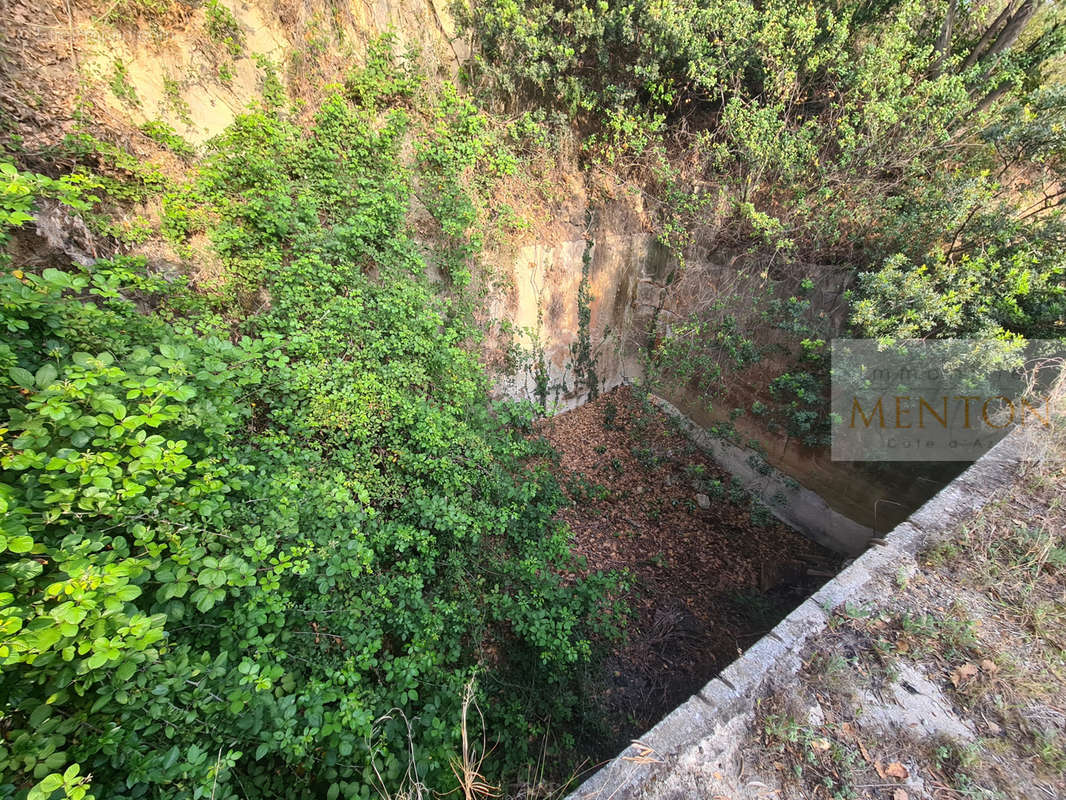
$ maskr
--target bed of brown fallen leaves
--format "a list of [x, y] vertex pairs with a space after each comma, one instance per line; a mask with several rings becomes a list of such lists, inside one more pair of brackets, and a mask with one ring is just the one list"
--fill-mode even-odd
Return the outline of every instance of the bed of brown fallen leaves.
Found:
[[[660, 410], [638, 399], [629, 387], [621, 387], [589, 404], [545, 421], [540, 430], [561, 456], [555, 473], [573, 502], [559, 513], [573, 531], [573, 548], [593, 570], [628, 570], [633, 586], [628, 599], [632, 612], [626, 641], [615, 648], [592, 688], [610, 731], [609, 742], [603, 741], [604, 757], [648, 728], [704, 684], [827, 579], [839, 566], [839, 558], [778, 522], [760, 525], [752, 520], [749, 500], [729, 500], [730, 477], [672, 426]], [[727, 496], [706, 491], [709, 481], [720, 480]]]

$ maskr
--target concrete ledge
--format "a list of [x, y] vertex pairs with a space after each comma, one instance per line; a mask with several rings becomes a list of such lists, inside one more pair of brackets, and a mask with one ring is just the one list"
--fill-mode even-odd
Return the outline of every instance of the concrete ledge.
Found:
[[914, 556], [925, 545], [926, 537], [921, 531], [908, 521], [900, 524], [884, 538], [887, 545], [907, 556]]
[[973, 510], [986, 504], [996, 490], [1010, 480], [1016, 472], [1022, 455], [1024, 431], [1018, 428], [998, 443], [987, 453], [919, 509], [906, 521], [923, 532], [941, 531], [968, 516]]
[[807, 641], [825, 627], [830, 612], [845, 603], [872, 600], [883, 585], [882, 580], [892, 578], [899, 568], [914, 564], [914, 556], [930, 538], [951, 536], [956, 525], [986, 504], [997, 489], [1014, 478], [1022, 451], [1021, 431], [1014, 431], [922, 507], [822, 587], [704, 687], [569, 795], [572, 800], [606, 799], [621, 800], [655, 797], [655, 787], [680, 762], [706, 759], [701, 743], [753, 712], [756, 701], [771, 679], [784, 679], [798, 672], [801, 653]]
[[[854, 556], [862, 552], [874, 534], [873, 530], [850, 519], [832, 508], [817, 494], [789, 479], [787, 475], [765, 463], [758, 467], [751, 462], [752, 456], [759, 456], [755, 451], [735, 445], [713, 436], [683, 414], [667, 400], [652, 394], [648, 399], [668, 416], [676, 420], [689, 438], [723, 468], [741, 482], [748, 491], [760, 497], [773, 515], [786, 524], [829, 549]], [[786, 497], [788, 502], [782, 504], [774, 501], [774, 497]]]
[[868, 583], [872, 576], [865, 566], [865, 558], [861, 557], [829, 581], [810, 598], [815, 603], [828, 613], [857, 596], [858, 592]]
[[725, 685], [731, 687], [736, 694], [742, 696], [752, 694], [760, 685], [770, 667], [787, 653], [788, 648], [782, 639], [767, 635], [762, 637], [742, 655], [720, 672], [718, 679]]
[[805, 644], [807, 638], [820, 632], [828, 622], [828, 617], [824, 610], [813, 599], [808, 598], [795, 609], [770, 632], [780, 637], [789, 649], [793, 650]]
[[[638, 788], [639, 784], [671, 761], [673, 757], [692, 744], [709, 728], [713, 728], [718, 716], [717, 710], [701, 697], [695, 695], [678, 707], [639, 739], [631, 744], [608, 765], [585, 782], [571, 797], [576, 799], [598, 797], [605, 789], [610, 794]], [[616, 794], [620, 797], [629, 795]]]

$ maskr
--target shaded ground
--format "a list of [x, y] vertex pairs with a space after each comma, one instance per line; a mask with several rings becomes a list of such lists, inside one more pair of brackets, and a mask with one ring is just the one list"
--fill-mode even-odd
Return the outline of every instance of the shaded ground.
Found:
[[605, 674], [593, 680], [593, 689], [605, 715], [610, 737], [597, 743], [597, 756], [608, 758], [696, 691], [839, 569], [839, 558], [781, 524], [686, 439], [657, 408], [635, 397], [631, 388], [621, 387], [592, 403], [547, 421], [541, 430], [561, 456], [556, 474], [574, 503], [561, 514], [574, 532], [574, 550], [595, 570], [627, 570], [633, 583], [629, 599], [633, 612], [627, 641], [608, 658]]

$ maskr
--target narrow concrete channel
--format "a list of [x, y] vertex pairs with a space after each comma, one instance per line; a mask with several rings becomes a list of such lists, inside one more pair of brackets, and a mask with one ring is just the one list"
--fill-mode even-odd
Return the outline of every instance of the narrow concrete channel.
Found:
[[569, 795], [570, 800], [660, 798], [699, 797], [700, 773], [720, 761], [735, 748], [737, 739], [752, 717], [752, 711], [772, 680], [787, 680], [801, 667], [800, 654], [807, 642], [825, 628], [833, 611], [845, 603], [861, 603], [882, 593], [901, 564], [911, 560], [930, 537], [946, 535], [958, 521], [986, 503], [996, 489], [1012, 479], [1025, 446], [1021, 430], [1010, 434], [902, 523], [872, 545], [699, 690], [631, 744]]

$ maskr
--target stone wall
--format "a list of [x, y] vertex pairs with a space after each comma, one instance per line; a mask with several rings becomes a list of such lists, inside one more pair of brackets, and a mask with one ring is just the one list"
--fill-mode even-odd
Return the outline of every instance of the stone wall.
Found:
[[[797, 440], [769, 430], [764, 419], [749, 412], [733, 419], [732, 407], [749, 408], [755, 400], [765, 401], [766, 382], [789, 369], [790, 361], [770, 358], [753, 367], [754, 374], [729, 374], [728, 397], [716, 397], [712, 411], [706, 397], [686, 386], [674, 386], [663, 392], [668, 406], [706, 427], [727, 422], [735, 427], [738, 441], [758, 441], [761, 453], [700, 434], [701, 442], [717, 461], [765, 500], [784, 495], [786, 503], [766, 503], [778, 518], [828, 547], [848, 554], [860, 553], [869, 537], [889, 530], [954, 476], [954, 469], [933, 479], [915, 476], [911, 470], [872, 472], [867, 465], [832, 461], [827, 448], [807, 448]], [[631, 209], [614, 209], [588, 231], [593, 241], [589, 286], [591, 297], [590, 337], [600, 393], [626, 382], [641, 383], [647, 346], [654, 325], [658, 334], [702, 307], [742, 295], [735, 310], [746, 330], [763, 330], [751, 301], [764, 281], [746, 254], [725, 247], [691, 256], [680, 281], [677, 259], [649, 233], [628, 232], [639, 226], [638, 214]], [[496, 373], [496, 394], [514, 399], [537, 400], [536, 362], [542, 357], [548, 382], [546, 404], [549, 414], [569, 410], [588, 400], [587, 388], [576, 384], [572, 348], [579, 338], [578, 306], [587, 201], [582, 194], [558, 212], [555, 237], [495, 255], [491, 268], [504, 277], [504, 290], [496, 294], [486, 310], [489, 318], [508, 321], [520, 355], [509, 374]], [[834, 284], [813, 295], [818, 308], [829, 309], [840, 288]], [[758, 473], [749, 464], [754, 455], [771, 465], [773, 474]]]

